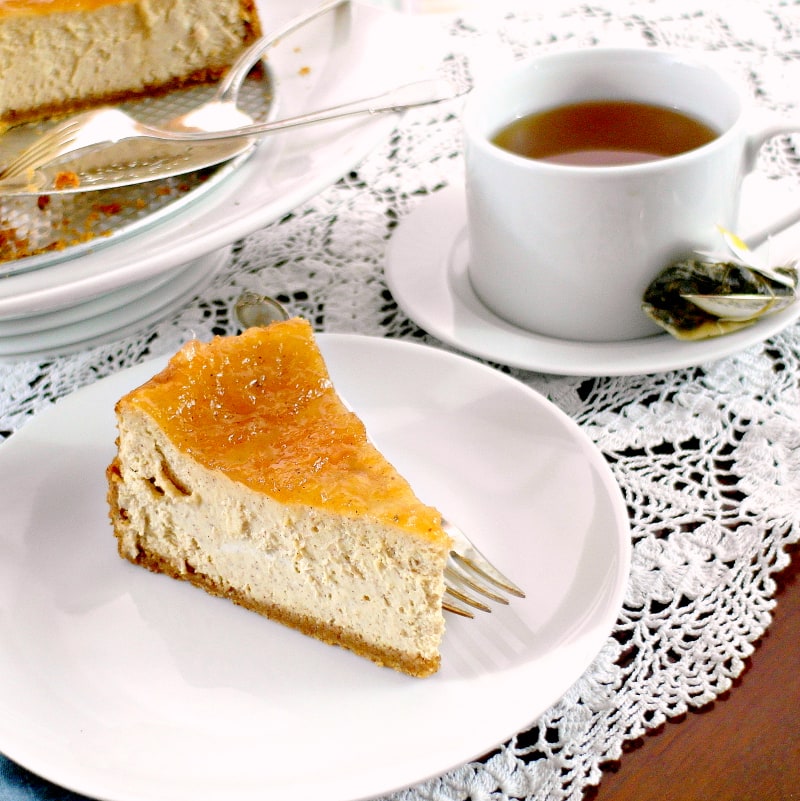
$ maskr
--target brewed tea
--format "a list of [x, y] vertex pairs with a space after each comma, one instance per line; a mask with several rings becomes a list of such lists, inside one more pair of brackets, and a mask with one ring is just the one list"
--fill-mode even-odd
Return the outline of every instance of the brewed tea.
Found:
[[608, 101], [603, 100], [576, 103], [530, 114], [516, 120], [495, 135], [493, 143], [511, 152], [534, 159], [575, 166], [619, 166], [656, 160], [680, 154], [697, 148], [715, 139], [718, 133], [700, 121], [670, 108], [630, 101]]

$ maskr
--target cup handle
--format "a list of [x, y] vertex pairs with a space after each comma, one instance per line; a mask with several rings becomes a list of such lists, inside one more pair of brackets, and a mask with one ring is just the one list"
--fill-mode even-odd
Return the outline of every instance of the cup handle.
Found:
[[[759, 152], [766, 142], [773, 138], [793, 134], [800, 134], [800, 120], [790, 121], [768, 121], [748, 136], [745, 154], [745, 170], [747, 174], [754, 170]], [[748, 234], [747, 241], [749, 247], [753, 250], [768, 240], [768, 239], [800, 221], [800, 207], [793, 209], [754, 233]]]

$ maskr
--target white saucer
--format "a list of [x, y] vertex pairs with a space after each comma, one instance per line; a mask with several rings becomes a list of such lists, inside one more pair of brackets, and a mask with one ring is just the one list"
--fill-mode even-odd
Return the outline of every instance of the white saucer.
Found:
[[[440, 191], [425, 201], [399, 225], [389, 244], [385, 268], [386, 280], [396, 301], [410, 318], [432, 335], [468, 353], [502, 364], [540, 372], [567, 375], [627, 375], [651, 373], [687, 367], [718, 359], [765, 340], [795, 321], [800, 315], [800, 304], [795, 304], [779, 314], [763, 319], [753, 326], [719, 338], [696, 342], [682, 342], [665, 333], [645, 338], [621, 342], [586, 342], [562, 340], [529, 332], [503, 320], [487, 309], [474, 293], [467, 273], [468, 257], [465, 196], [462, 187], [451, 187]], [[764, 194], [765, 182], [756, 176], [750, 182], [745, 196], [767, 221], [769, 210], [774, 208], [775, 181], [771, 182], [769, 196]], [[782, 243], [794, 239], [794, 255], [798, 253], [799, 230], [795, 227], [780, 234]], [[797, 203], [797, 190], [791, 202]], [[752, 219], [743, 212], [743, 219]]]
[[204, 289], [228, 260], [231, 248], [227, 247], [194, 261], [160, 281], [149, 281], [123, 288], [77, 306], [29, 318], [0, 322], [0, 362], [62, 355], [120, 338], [164, 317]]

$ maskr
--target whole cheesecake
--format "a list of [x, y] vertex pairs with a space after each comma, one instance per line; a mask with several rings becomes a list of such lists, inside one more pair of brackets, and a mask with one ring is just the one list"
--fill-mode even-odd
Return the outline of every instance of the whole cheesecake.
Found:
[[0, 0], [0, 121], [4, 126], [58, 115], [97, 105], [161, 93], [180, 87], [217, 80], [247, 44], [260, 35], [260, 23], [252, 0]]
[[338, 398], [308, 322], [295, 319], [204, 343], [191, 341], [176, 354], [162, 372], [117, 402], [118, 453], [108, 470], [110, 514], [120, 554], [131, 562], [191, 583], [322, 640], [413, 676], [424, 677], [438, 670], [444, 625], [442, 606], [444, 566], [451, 546], [437, 510], [419, 501], [408, 483], [369, 441], [362, 421]]

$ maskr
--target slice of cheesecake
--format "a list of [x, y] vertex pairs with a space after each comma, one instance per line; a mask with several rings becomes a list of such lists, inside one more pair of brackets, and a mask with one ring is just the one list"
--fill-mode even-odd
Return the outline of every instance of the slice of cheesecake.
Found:
[[108, 470], [110, 514], [121, 556], [132, 562], [189, 582], [326, 642], [341, 645], [376, 662], [415, 676], [426, 676], [438, 670], [444, 625], [442, 609], [443, 573], [450, 545], [437, 511], [418, 500], [408, 483], [369, 441], [362, 421], [338, 398], [308, 322], [295, 319], [205, 343], [191, 341], [176, 354], [162, 372], [117, 402], [118, 454]]
[[62, 114], [94, 105], [117, 102], [218, 79], [248, 43], [260, 35], [260, 23], [252, 0], [0, 0], [0, 122], [9, 125]]

